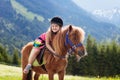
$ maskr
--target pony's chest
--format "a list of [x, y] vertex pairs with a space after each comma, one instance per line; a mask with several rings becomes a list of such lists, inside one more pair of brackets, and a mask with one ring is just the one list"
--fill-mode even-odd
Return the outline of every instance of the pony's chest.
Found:
[[65, 69], [67, 65], [68, 61], [66, 60], [61, 60], [57, 61], [53, 63], [48, 66], [47, 67], [48, 70], [51, 70], [56, 73]]

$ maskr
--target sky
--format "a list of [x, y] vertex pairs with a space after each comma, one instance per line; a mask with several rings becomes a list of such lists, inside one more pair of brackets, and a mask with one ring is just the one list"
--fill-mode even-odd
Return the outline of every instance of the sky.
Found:
[[84, 9], [89, 12], [93, 11], [97, 9], [110, 9], [119, 8], [120, 10], [120, 0], [73, 0], [76, 4]]

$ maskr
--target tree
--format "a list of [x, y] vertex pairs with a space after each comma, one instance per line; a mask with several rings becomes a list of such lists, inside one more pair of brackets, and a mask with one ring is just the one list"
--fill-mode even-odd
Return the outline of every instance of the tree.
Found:
[[9, 57], [9, 56], [6, 49], [4, 47], [3, 48], [1, 44], [0, 47], [0, 61], [2, 62], [9, 63], [10, 62]]
[[86, 48], [88, 53], [88, 57], [87, 55], [86, 57], [81, 59], [79, 63], [76, 63], [76, 62], [73, 57], [69, 58], [68, 66], [67, 71], [68, 74], [77, 75], [83, 75], [98, 76], [112, 76], [119, 75], [120, 73], [120, 66], [119, 68], [120, 64], [120, 46], [117, 42], [113, 41], [109, 42], [105, 41], [107, 42], [103, 42], [99, 43], [89, 35], [87, 39]]
[[14, 49], [13, 58], [12, 63], [16, 65], [19, 65], [20, 64], [19, 53], [17, 49]]

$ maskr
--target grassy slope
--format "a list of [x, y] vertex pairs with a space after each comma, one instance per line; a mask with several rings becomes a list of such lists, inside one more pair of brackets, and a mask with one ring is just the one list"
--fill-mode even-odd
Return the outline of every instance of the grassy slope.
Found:
[[[0, 64], [0, 80], [21, 80], [21, 79], [22, 73], [21, 75], [22, 72], [20, 67], [11, 66], [7, 65]], [[120, 80], [120, 78], [119, 77], [115, 78], [99, 78], [87, 77], [75, 76], [71, 76], [65, 75], [65, 80]], [[48, 80], [47, 75], [40, 75], [42, 76], [38, 79], [41, 80]], [[55, 75], [55, 80], [58, 80], [57, 75]]]
[[33, 13], [29, 11], [28, 13], [27, 9], [28, 8], [26, 8], [20, 4], [15, 0], [10, 0], [13, 7], [16, 11], [18, 13], [25, 17], [29, 20], [33, 20], [35, 16], [36, 17], [38, 17], [36, 18], [40, 21], [44, 21], [44, 18], [41, 16], [37, 14]]

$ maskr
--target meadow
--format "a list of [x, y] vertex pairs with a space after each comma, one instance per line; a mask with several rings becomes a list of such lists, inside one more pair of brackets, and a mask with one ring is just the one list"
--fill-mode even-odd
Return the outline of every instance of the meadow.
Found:
[[[21, 80], [22, 78], [21, 79], [22, 73], [21, 75], [22, 71], [21, 67], [18, 67], [6, 65], [0, 64], [0, 80]], [[100, 78], [96, 77], [89, 77], [79, 76], [65, 75], [65, 79], [63, 80], [120, 80], [120, 77], [113, 78], [111, 77], [108, 78], [104, 77]], [[42, 76], [38, 79], [41, 80], [48, 80], [47, 75], [43, 74], [45, 75], [40, 75]], [[53, 76], [55, 77], [55, 80], [59, 80], [58, 79], [57, 75]]]

